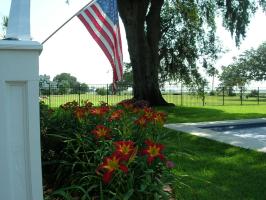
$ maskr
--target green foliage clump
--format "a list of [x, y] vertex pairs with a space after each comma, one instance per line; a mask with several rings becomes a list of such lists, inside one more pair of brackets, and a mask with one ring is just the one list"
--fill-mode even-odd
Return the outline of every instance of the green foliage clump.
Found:
[[103, 96], [107, 94], [107, 89], [102, 87], [103, 88], [97, 88], [95, 91], [97, 94]]
[[258, 97], [259, 93], [259, 91], [257, 90], [251, 90], [249, 94], [248, 93], [247, 97]]
[[220, 76], [220, 82], [221, 80], [223, 86], [231, 86], [229, 87], [238, 86], [243, 86], [247, 84], [252, 80], [257, 81], [261, 81], [266, 80], [266, 42], [262, 43], [257, 49], [251, 49], [246, 51], [237, 58], [235, 59], [233, 63], [228, 66], [224, 67], [223, 66], [223, 71], [221, 75]]
[[84, 102], [84, 105], [79, 107], [77, 102], [69, 102], [53, 110], [41, 103], [41, 126], [42, 150], [43, 170], [45, 200], [58, 199], [127, 199], [169, 199], [172, 193], [163, 189], [174, 181], [170, 168], [174, 165], [169, 162], [164, 154], [164, 145], [159, 143], [164, 136], [163, 126], [165, 119], [165, 114], [154, 110], [148, 107], [146, 102], [124, 101], [113, 107], [110, 107], [104, 103], [99, 107], [95, 107], [89, 102]]

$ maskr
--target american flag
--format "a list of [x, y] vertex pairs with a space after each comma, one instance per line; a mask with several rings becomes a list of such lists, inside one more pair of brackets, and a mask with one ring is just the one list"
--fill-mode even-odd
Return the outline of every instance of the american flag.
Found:
[[113, 83], [122, 79], [123, 69], [123, 63], [122, 46], [120, 32], [118, 14], [117, 4], [117, 0], [95, 0], [77, 14], [78, 17], [85, 26], [91, 35], [98, 44], [110, 62], [113, 69]]

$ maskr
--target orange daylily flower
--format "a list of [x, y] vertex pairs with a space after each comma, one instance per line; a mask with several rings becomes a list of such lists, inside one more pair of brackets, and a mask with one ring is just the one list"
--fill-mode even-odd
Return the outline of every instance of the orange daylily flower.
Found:
[[131, 157], [132, 155], [135, 151], [134, 142], [132, 141], [118, 141], [114, 143], [115, 147], [116, 147], [115, 154], [119, 156], [124, 160], [128, 161]]
[[164, 155], [162, 153], [163, 148], [164, 150], [164, 146], [161, 144], [157, 144], [150, 140], [146, 140], [145, 143], [147, 146], [147, 148], [143, 150], [143, 154], [147, 155], [148, 156], [147, 158], [148, 164], [151, 164], [155, 158], [160, 158], [162, 160], [164, 159]]
[[65, 110], [72, 110], [77, 108], [78, 106], [78, 102], [74, 101], [70, 102], [68, 102], [60, 106], [60, 108], [64, 109]]
[[146, 125], [148, 121], [146, 117], [145, 116], [141, 116], [140, 118], [135, 121], [135, 125], [136, 124], [142, 127], [146, 126]]
[[163, 124], [164, 123], [166, 118], [166, 114], [162, 112], [155, 112], [153, 118], [154, 122], [159, 124]]
[[98, 107], [92, 108], [91, 107], [90, 112], [92, 115], [101, 116], [102, 116], [109, 111], [110, 108], [108, 106], [104, 106], [102, 107]]
[[123, 101], [117, 104], [120, 105], [127, 109], [128, 110], [132, 110], [134, 106], [133, 105], [132, 101], [128, 100], [124, 101]]
[[106, 157], [104, 161], [98, 168], [98, 170], [103, 170], [106, 172], [103, 175], [103, 179], [104, 183], [109, 183], [109, 182], [111, 179], [113, 172], [120, 169], [121, 170], [126, 173], [127, 171], [128, 173], [128, 169], [125, 165], [121, 164], [121, 158], [118, 156], [114, 154], [112, 156], [108, 157]]
[[152, 108], [144, 108], [144, 116], [149, 120], [151, 120], [152, 119], [154, 115], [154, 110], [153, 112]]
[[119, 120], [122, 116], [124, 112], [123, 110], [117, 110], [113, 112], [109, 118], [109, 121]]
[[138, 113], [143, 109], [140, 108], [134, 107], [136, 108], [133, 108], [132, 112], [134, 113]]
[[109, 134], [111, 130], [103, 125], [97, 125], [95, 129], [91, 131], [93, 132], [92, 133], [96, 136], [97, 139], [102, 138], [110, 138], [110, 135]]
[[84, 118], [85, 114], [86, 114], [86, 110], [84, 108], [78, 107], [77, 107], [74, 112], [77, 118], [80, 119]]

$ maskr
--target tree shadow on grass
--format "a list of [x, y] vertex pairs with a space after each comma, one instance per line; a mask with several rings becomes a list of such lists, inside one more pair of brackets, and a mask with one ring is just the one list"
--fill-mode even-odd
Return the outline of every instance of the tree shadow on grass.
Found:
[[167, 135], [163, 142], [167, 145], [167, 150], [166, 154], [169, 155], [169, 159], [173, 160], [176, 164], [174, 172], [177, 176], [188, 175], [183, 177], [181, 181], [190, 187], [182, 187], [177, 189], [178, 194], [176, 198], [181, 199], [218, 200], [259, 200], [266, 199], [266, 154], [250, 150], [240, 148], [199, 137], [166, 129]]
[[[180, 107], [177, 106], [173, 107], [159, 107], [156, 109], [166, 112], [168, 115], [167, 119], [167, 123], [179, 123], [192, 122], [213, 121], [227, 120], [242, 119], [246, 119], [257, 118], [266, 117], [266, 110], [265, 113], [261, 113], [252, 112], [252, 108], [251, 106], [245, 107], [241, 107], [240, 105], [240, 108], [235, 107], [237, 111], [231, 112], [233, 113], [227, 112], [223, 109], [228, 109], [228, 107], [223, 107], [221, 106], [216, 108], [196, 107]], [[242, 112], [245, 110], [242, 108], [247, 108], [248, 111]], [[260, 108], [265, 109], [265, 106]]]

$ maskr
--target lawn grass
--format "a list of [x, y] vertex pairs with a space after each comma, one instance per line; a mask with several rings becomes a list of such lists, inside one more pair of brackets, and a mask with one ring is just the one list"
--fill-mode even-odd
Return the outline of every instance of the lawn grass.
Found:
[[[73, 101], [81, 102], [87, 100], [91, 102], [95, 105], [99, 105], [99, 101], [103, 101], [111, 105], [113, 105], [123, 100], [127, 99], [132, 98], [132, 94], [110, 95], [100, 95], [93, 93], [88, 93], [86, 94], [70, 94], [58, 95], [42, 96], [42, 100], [51, 107], [57, 107], [68, 102]], [[240, 96], [235, 96], [231, 97], [225, 96], [224, 102], [222, 96], [205, 96], [203, 103], [202, 98], [196, 95], [188, 95], [184, 94], [182, 95], [163, 95], [163, 96], [167, 102], [175, 104], [175, 105], [192, 106], [206, 106], [215, 105], [213, 106], [226, 105], [224, 106], [233, 105], [237, 105], [235, 106], [241, 105]], [[258, 104], [257, 98], [254, 97], [246, 99], [243, 99], [242, 104], [245, 105], [252, 105], [257, 106]], [[266, 98], [260, 98], [259, 104], [266, 105]]]
[[166, 112], [168, 115], [167, 123], [178, 123], [193, 122], [214, 121], [229, 120], [240, 119], [259, 118], [266, 117], [266, 105], [244, 105], [242, 106], [237, 105], [233, 106], [215, 106], [193, 107], [176, 106], [170, 107], [157, 107], [157, 109]]
[[262, 200], [266, 199], [266, 154], [240, 148], [187, 134], [185, 133], [180, 133], [166, 129], [167, 135], [163, 142], [164, 142], [167, 147], [167, 154], [171, 160], [175, 162], [176, 166], [173, 171], [176, 176], [179, 179], [180, 183], [172, 187], [176, 190], [175, 199], [194, 200]]
[[[179, 184], [172, 187], [176, 190], [175, 199], [194, 200], [262, 200], [266, 199], [266, 154], [237, 147], [184, 133], [166, 129], [166, 136], [162, 142], [167, 146], [167, 154], [171, 160], [175, 162], [176, 166], [173, 171], [176, 176], [179, 180]], [[266, 117], [266, 106], [262, 105], [253, 106], [248, 105], [244, 106], [216, 106], [194, 107], [158, 107], [157, 109], [168, 113], [168, 118], [167, 123], [178, 123], [189, 122], [212, 121], [254, 118]]]

